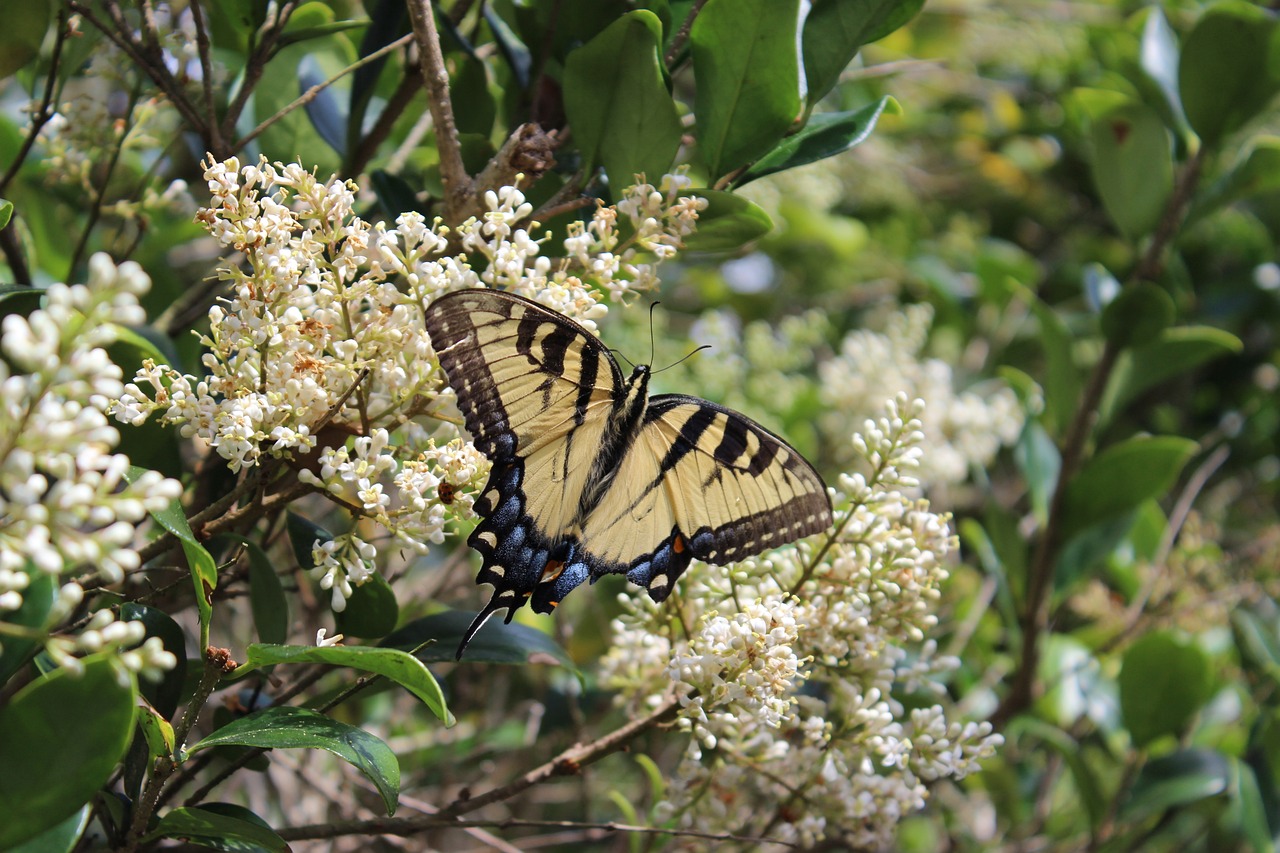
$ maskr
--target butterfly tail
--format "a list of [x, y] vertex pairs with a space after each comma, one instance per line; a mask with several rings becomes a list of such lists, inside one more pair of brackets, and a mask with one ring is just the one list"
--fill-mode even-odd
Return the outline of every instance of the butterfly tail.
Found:
[[513, 603], [511, 593], [499, 591], [495, 594], [487, 605], [479, 612], [465, 632], [455, 655], [455, 660], [461, 660], [466, 649], [473, 638], [495, 612], [505, 607], [509, 610], [505, 621], [510, 622], [519, 603]]

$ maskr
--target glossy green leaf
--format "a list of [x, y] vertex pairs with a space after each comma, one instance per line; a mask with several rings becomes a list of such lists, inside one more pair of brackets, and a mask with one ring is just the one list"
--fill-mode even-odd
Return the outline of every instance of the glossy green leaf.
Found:
[[1227, 0], [1211, 7], [1204, 13], [1184, 41], [1179, 69], [1179, 90], [1188, 121], [1206, 145], [1213, 146], [1262, 112], [1280, 89], [1280, 63], [1276, 62], [1275, 35], [1278, 26], [1275, 16], [1259, 6], [1240, 0]]
[[145, 627], [147, 638], [158, 637], [166, 650], [175, 656], [177, 663], [173, 669], [164, 673], [160, 681], [144, 680], [140, 686], [142, 695], [166, 718], [172, 718], [183, 696], [187, 670], [186, 639], [184, 632], [171, 616], [161, 610], [132, 602], [127, 602], [121, 606], [120, 621], [141, 621]]
[[239, 676], [261, 667], [275, 664], [316, 663], [343, 666], [383, 676], [403, 686], [420, 699], [447, 725], [453, 725], [453, 719], [445, 704], [443, 695], [437, 682], [420, 660], [398, 649], [355, 646], [328, 646], [324, 647], [256, 644], [251, 644], [246, 651], [246, 662], [235, 671], [234, 676]]
[[[165, 510], [151, 513], [153, 519], [166, 530], [178, 538], [188, 562], [195, 589], [195, 599], [201, 628], [200, 649], [208, 648], [209, 643], [209, 627], [212, 616], [212, 595], [217, 586], [217, 566], [211, 554], [196, 538], [188, 523], [184, 510], [179, 500], [174, 499]], [[127, 480], [132, 483], [146, 471], [134, 465], [126, 475]]]
[[1180, 54], [1177, 37], [1159, 5], [1151, 5], [1147, 10], [1142, 33], [1140, 51], [1140, 66], [1147, 76], [1155, 83], [1163, 97], [1163, 112], [1167, 113], [1171, 129], [1177, 130], [1184, 136], [1187, 124], [1178, 87], [1178, 69], [1180, 61]]
[[773, 230], [773, 221], [763, 209], [742, 196], [722, 191], [699, 189], [687, 191], [687, 195], [696, 195], [707, 200], [709, 206], [700, 212], [696, 231], [685, 238], [686, 249], [693, 251], [722, 252], [738, 248], [764, 236]]
[[13, 203], [5, 199], [0, 199], [0, 229], [5, 228], [10, 222], [14, 208]]
[[230, 539], [245, 549], [249, 563], [249, 581], [250, 603], [259, 642], [273, 644], [283, 644], [287, 638], [289, 623], [289, 605], [279, 576], [271, 559], [257, 543], [244, 537], [236, 535], [226, 535], [225, 539]]
[[1171, 328], [1161, 333], [1156, 340], [1144, 346], [1126, 351], [1120, 355], [1099, 406], [1099, 423], [1104, 426], [1126, 405], [1143, 392], [1168, 379], [1183, 376], [1208, 361], [1241, 351], [1243, 345], [1240, 340], [1230, 333], [1223, 330], [1205, 326]]
[[175, 732], [169, 721], [147, 702], [139, 696], [138, 703], [139, 710], [138, 717], [139, 726], [145, 738], [150, 756], [154, 757], [163, 756], [173, 756], [175, 747]]
[[[29, 576], [28, 586], [23, 593], [23, 603], [17, 610], [4, 613], [0, 621], [27, 628], [38, 628], [44, 625], [56, 597], [58, 583], [54, 575], [38, 570], [29, 563], [23, 569]], [[39, 640], [3, 635], [3, 641], [0, 645], [0, 684], [3, 684], [28, 662], [40, 647]]]
[[304, 569], [309, 569], [315, 567], [312, 557], [313, 547], [316, 542], [322, 543], [332, 541], [334, 535], [321, 526], [300, 515], [289, 511], [286, 516], [286, 527], [298, 566]]
[[1030, 715], [1021, 715], [1012, 722], [1007, 737], [1021, 741], [1029, 737], [1050, 748], [1064, 760], [1071, 773], [1077, 792], [1084, 807], [1091, 827], [1096, 827], [1106, 814], [1108, 801], [1094, 771], [1084, 759], [1079, 742], [1064, 730]]
[[364, 583], [354, 588], [352, 595], [348, 597], [345, 609], [334, 613], [336, 630], [349, 637], [374, 638], [382, 637], [394, 631], [399, 620], [399, 608], [395, 593], [386, 580], [379, 575], [373, 575]]
[[801, 22], [799, 0], [707, 0], [690, 30], [690, 43], [697, 86], [694, 109], [700, 156], [712, 178], [717, 178], [760, 157], [775, 146], [801, 113], [803, 92], [797, 34]]
[[0, 802], [4, 803], [6, 818], [0, 822], [0, 850], [32, 838], [65, 821], [105, 785], [129, 745], [134, 728], [136, 687], [132, 676], [107, 655], [96, 655], [83, 659], [83, 673], [75, 674], [60, 668], [24, 687], [0, 713]]
[[1173, 436], [1136, 436], [1105, 449], [1090, 460], [1067, 486], [1064, 498], [1064, 539], [1094, 524], [1106, 521], [1136, 508], [1146, 500], [1160, 497], [1175, 483], [1182, 468], [1197, 448], [1195, 441]]
[[1061, 455], [1056, 445], [1038, 421], [1028, 421], [1014, 449], [1014, 459], [1026, 481], [1031, 499], [1032, 509], [1041, 521], [1047, 517], [1049, 502], [1055, 488], [1061, 465]]
[[[322, 86], [302, 107], [316, 133], [338, 154], [345, 154], [347, 149], [347, 136], [348, 118], [345, 106], [350, 97], [339, 97], [340, 90], [334, 85], [322, 85], [332, 76], [321, 66], [319, 56], [305, 56], [300, 61], [296, 71], [300, 95]], [[340, 85], [349, 87], [349, 81], [344, 80]]]
[[19, 314], [23, 316], [28, 316], [40, 307], [44, 296], [44, 289], [19, 285], [5, 284], [0, 284], [0, 317], [6, 316], [10, 314]]
[[1280, 191], [1280, 137], [1265, 136], [1254, 139], [1252, 148], [1242, 161], [1196, 197], [1187, 216], [1187, 225], [1193, 224], [1204, 217], [1237, 201], [1259, 195]]
[[615, 193], [635, 183], [638, 173], [655, 186], [670, 167], [680, 143], [682, 129], [677, 109], [666, 84], [660, 54], [662, 35], [660, 20], [651, 12], [640, 10], [623, 15], [585, 45], [569, 54], [564, 71], [564, 108], [587, 170], [602, 163]]
[[199, 845], [228, 851], [261, 850], [287, 852], [290, 846], [259, 819], [253, 820], [212, 807], [226, 804], [212, 804], [208, 806], [175, 808], [166, 813], [143, 841], [148, 842], [163, 838], [182, 839]]
[[86, 804], [61, 823], [20, 844], [6, 849], [4, 853], [72, 853], [88, 825], [91, 814], [91, 807]]
[[0, 30], [0, 79], [7, 78], [39, 55], [40, 48], [53, 17], [51, 13], [53, 4], [44, 0], [28, 0], [5, 5], [4, 27]]
[[915, 16], [924, 5], [924, 0], [814, 0], [804, 25], [802, 46], [809, 104], [813, 105], [834, 88], [843, 72], [862, 46], [880, 39], [903, 26]]
[[1123, 820], [1138, 820], [1226, 793], [1230, 782], [1231, 770], [1227, 757], [1214, 750], [1203, 748], [1195, 748], [1180, 751], [1153, 760], [1144, 765], [1130, 792], [1130, 798], [1121, 808], [1120, 815]]
[[[544, 663], [557, 664], [578, 672], [567, 652], [551, 637], [543, 632], [517, 623], [504, 623], [497, 619], [489, 619], [468, 645], [463, 661], [467, 663], [496, 663], [513, 664]], [[430, 643], [416, 652], [416, 657], [426, 662], [453, 662], [459, 642], [475, 615], [464, 611], [446, 610], [408, 623], [382, 641], [383, 646], [410, 649]]]
[[1092, 158], [1091, 163], [1094, 182], [1105, 208], [1123, 234], [1135, 241], [1151, 232], [1159, 221], [1173, 189], [1172, 142], [1167, 129], [1155, 111], [1140, 103], [1129, 103], [1094, 119], [1091, 124]]
[[245, 746], [259, 748], [306, 748], [326, 750], [348, 762], [375, 784], [382, 796], [389, 815], [394, 813], [397, 804], [401, 773], [395, 755], [383, 741], [366, 731], [332, 719], [310, 709], [286, 706], [274, 706], [253, 713], [228, 724], [189, 748], [190, 754], [216, 746]]
[[1122, 290], [1116, 298], [1105, 306], [1101, 319], [1101, 330], [1110, 342], [1121, 347], [1141, 346], [1151, 343], [1172, 324], [1175, 316], [1175, 307], [1172, 299], [1162, 287], [1149, 282], [1135, 282]]
[[760, 177], [804, 165], [842, 153], [867, 140], [882, 114], [901, 114], [901, 108], [893, 98], [886, 96], [861, 109], [844, 112], [817, 114], [799, 131], [786, 139], [750, 167], [736, 185], [740, 186]]
[[1212, 674], [1207, 654], [1194, 642], [1180, 638], [1170, 632], [1155, 632], [1142, 637], [1126, 650], [1118, 680], [1123, 721], [1137, 746], [1141, 747], [1164, 735], [1179, 735], [1212, 694]]

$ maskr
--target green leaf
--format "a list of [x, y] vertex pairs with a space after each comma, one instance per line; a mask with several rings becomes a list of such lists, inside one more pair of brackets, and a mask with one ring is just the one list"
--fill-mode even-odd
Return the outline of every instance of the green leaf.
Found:
[[1158, 223], [1173, 189], [1172, 142], [1167, 129], [1155, 111], [1140, 103], [1127, 103], [1091, 121], [1092, 171], [1094, 182], [1106, 210], [1123, 234], [1134, 241], [1150, 233]]
[[[353, 726], [329, 718], [313, 710], [287, 706], [274, 706], [253, 713], [228, 724], [189, 748], [190, 753], [217, 746], [245, 746], [259, 748], [300, 748], [323, 749], [343, 759], [359, 770], [378, 787], [389, 815], [396, 810], [401, 773], [395, 755], [383, 741], [371, 734]], [[250, 645], [250, 656], [255, 647]]]
[[129, 745], [134, 727], [136, 686], [132, 676], [106, 654], [83, 658], [83, 673], [76, 674], [60, 668], [24, 687], [0, 713], [0, 802], [4, 803], [6, 818], [0, 822], [0, 850], [32, 838], [66, 820], [105, 785]]
[[1072, 336], [1057, 313], [1032, 292], [1024, 289], [1022, 292], [1038, 322], [1038, 337], [1045, 356], [1044, 385], [1044, 406], [1045, 418], [1053, 433], [1062, 434], [1075, 412], [1080, 392], [1080, 378], [1075, 366], [1072, 347]]
[[[154, 520], [179, 540], [189, 565], [195, 589], [195, 597], [201, 630], [200, 649], [206, 649], [209, 644], [209, 627], [212, 615], [212, 597], [217, 585], [217, 566], [211, 554], [196, 538], [188, 523], [180, 500], [175, 499], [165, 510], [151, 513]], [[124, 478], [132, 484], [147, 470], [133, 465]]]
[[1172, 299], [1162, 287], [1149, 282], [1136, 282], [1123, 289], [1104, 309], [1101, 318], [1101, 330], [1110, 342], [1121, 347], [1141, 346], [1151, 343], [1172, 324], [1175, 314], [1175, 307]]
[[1095, 773], [1084, 759], [1079, 742], [1060, 728], [1030, 715], [1021, 715], [1011, 722], [1008, 737], [1021, 739], [1027, 737], [1034, 739], [1058, 753], [1064, 760], [1071, 772], [1078, 794], [1085, 807], [1091, 828], [1096, 828], [1105, 815], [1108, 799], [1103, 793]]
[[1252, 141], [1253, 147], [1241, 162], [1196, 197], [1187, 215], [1186, 228], [1208, 215], [1237, 201], [1254, 196], [1280, 191], [1280, 138], [1265, 135]]
[[682, 129], [677, 109], [665, 82], [660, 53], [662, 34], [659, 19], [651, 12], [640, 10], [623, 15], [582, 47], [569, 54], [564, 69], [564, 108], [588, 171], [602, 163], [614, 194], [635, 183], [639, 173], [655, 186], [670, 167], [680, 143]]
[[1095, 456], [1067, 486], [1064, 498], [1064, 539], [1092, 525], [1112, 518], [1135, 508], [1144, 501], [1162, 496], [1175, 482], [1182, 468], [1197, 448], [1196, 441], [1172, 436], [1136, 436], [1108, 448]]
[[760, 177], [804, 165], [842, 153], [868, 139], [882, 113], [901, 114], [901, 108], [893, 98], [886, 96], [873, 103], [858, 110], [814, 115], [800, 131], [785, 139], [776, 147], [750, 167], [736, 185], [740, 186]]
[[802, 108], [802, 84], [797, 32], [800, 22], [800, 0], [707, 0], [690, 31], [690, 44], [697, 87], [694, 108], [700, 155], [713, 179], [748, 163], [773, 148], [798, 117]]
[[458, 69], [452, 79], [450, 88], [455, 112], [455, 120], [460, 133], [472, 133], [488, 137], [492, 132], [497, 112], [497, 105], [491, 92], [485, 63], [479, 59], [467, 58], [460, 61]]
[[773, 228], [772, 220], [764, 210], [744, 197], [727, 192], [712, 190], [698, 189], [685, 191], [683, 195], [695, 195], [707, 200], [709, 206], [700, 212], [696, 231], [685, 238], [685, 249], [692, 251], [721, 252], [738, 248], [769, 233]]
[[439, 685], [420, 660], [405, 652], [390, 648], [351, 646], [328, 646], [324, 647], [252, 644], [247, 648], [247, 661], [235, 671], [232, 677], [237, 677], [263, 666], [296, 663], [320, 663], [347, 667], [384, 676], [403, 686], [420, 699], [447, 725], [452, 725], [454, 720], [447, 708]]
[[238, 851], [250, 850], [289, 851], [289, 845], [259, 818], [254, 821], [214, 807], [227, 804], [211, 804], [206, 806], [175, 808], [164, 815], [149, 834], [143, 839], [144, 843], [163, 838], [183, 839], [195, 844], [221, 850]]
[[[543, 663], [558, 664], [579, 674], [567, 652], [547, 634], [517, 623], [504, 623], [492, 618], [479, 631], [468, 646], [464, 660], [469, 663], [479, 662], [513, 664]], [[415, 653], [416, 657], [426, 662], [454, 662], [457, 646], [475, 614], [454, 610], [446, 610], [408, 623], [382, 641], [383, 646], [399, 648], [415, 648], [432, 642]]]
[[0, 80], [9, 77], [39, 55], [40, 48], [49, 27], [52, 3], [41, 0], [29, 0], [21, 3], [6, 4], [3, 29], [0, 29]]
[[287, 638], [289, 623], [289, 606], [282, 584], [271, 559], [257, 543], [239, 535], [227, 534], [220, 537], [234, 541], [245, 548], [249, 559], [249, 583], [250, 603], [258, 638], [262, 643], [283, 644]]
[[1049, 434], [1039, 422], [1029, 419], [1014, 449], [1014, 459], [1027, 483], [1033, 512], [1042, 522], [1047, 516], [1049, 502], [1055, 488], [1061, 465], [1061, 454]]
[[186, 639], [182, 629], [165, 611], [132, 602], [126, 602], [121, 606], [120, 621], [141, 621], [145, 627], [147, 638], [158, 637], [166, 650], [175, 656], [177, 664], [173, 669], [165, 673], [159, 682], [144, 681], [141, 687], [141, 694], [166, 718], [172, 718], [183, 695], [187, 670]]
[[[38, 628], [43, 627], [55, 600], [58, 584], [55, 576], [36, 568], [28, 562], [23, 569], [29, 576], [28, 586], [23, 593], [23, 601], [18, 610], [4, 613], [1, 621], [26, 628]], [[3, 635], [3, 641], [0, 645], [0, 685], [2, 685], [26, 664], [41, 645], [38, 640], [15, 636]]]
[[1272, 681], [1275, 686], [1280, 687], [1280, 636], [1277, 632], [1275, 624], [1268, 624], [1266, 620], [1251, 609], [1236, 608], [1231, 611], [1231, 624], [1234, 641], [1246, 670], [1257, 672]]
[[6, 849], [4, 853], [72, 853], [88, 825], [91, 812], [90, 806], [86, 804], [62, 822], [27, 841]]
[[1230, 783], [1228, 791], [1228, 810], [1225, 818], [1252, 847], [1258, 853], [1273, 853], [1275, 846], [1268, 823], [1265, 805], [1257, 776], [1253, 768], [1233, 755], [1229, 758], [1230, 770]]
[[333, 541], [333, 534], [317, 524], [302, 516], [291, 511], [286, 514], [286, 526], [295, 557], [300, 568], [309, 569], [314, 567], [312, 556], [313, 546], [317, 541], [321, 543]]
[[14, 208], [13, 203], [5, 199], [0, 199], [0, 229], [5, 228], [10, 222]]
[[1137, 514], [1131, 511], [1107, 518], [1071, 536], [1066, 540], [1054, 570], [1054, 589], [1058, 592], [1069, 590], [1077, 581], [1093, 575], [1102, 562], [1124, 543], [1134, 527]]
[[915, 16], [924, 5], [924, 0], [814, 0], [804, 25], [802, 45], [809, 105], [815, 104], [836, 86], [841, 75], [862, 46], [880, 39], [903, 26]]
[[1227, 135], [1243, 126], [1265, 109], [1280, 88], [1280, 64], [1274, 60], [1275, 16], [1264, 9], [1241, 0], [1228, 0], [1211, 6], [1201, 17], [1184, 41], [1179, 68], [1179, 90], [1188, 121], [1206, 146], [1215, 146]]
[[1162, 112], [1167, 112], [1170, 127], [1185, 137], [1188, 127], [1178, 88], [1178, 70], [1180, 59], [1177, 37], [1160, 7], [1153, 5], [1148, 7], [1142, 33], [1140, 53], [1140, 66], [1148, 78], [1156, 84], [1164, 101]]
[[1153, 342], [1120, 355], [1099, 407], [1099, 425], [1106, 425], [1126, 405], [1144, 391], [1168, 379], [1184, 376], [1198, 366], [1208, 361], [1241, 351], [1243, 343], [1229, 332], [1206, 326], [1168, 328]]
[[354, 587], [353, 593], [347, 600], [345, 610], [334, 613], [336, 630], [349, 637], [375, 638], [384, 636], [394, 630], [399, 619], [398, 603], [394, 592], [385, 579], [375, 573], [364, 583]]
[[143, 732], [148, 747], [149, 753], [152, 757], [165, 756], [173, 756], [175, 747], [175, 732], [168, 720], [164, 717], [143, 698], [139, 696], [138, 701], [139, 712], [138, 717], [139, 725]]
[[1134, 821], [1163, 813], [1171, 809], [1195, 803], [1225, 793], [1230, 785], [1231, 770], [1227, 757], [1216, 751], [1203, 748], [1195, 748], [1177, 752], [1151, 761], [1144, 765], [1130, 792], [1130, 799], [1121, 807], [1120, 816], [1125, 821]]
[[1168, 632], [1155, 632], [1142, 637], [1126, 650], [1118, 680], [1123, 721], [1139, 748], [1164, 735], [1179, 735], [1212, 694], [1212, 674], [1208, 657], [1198, 645]]

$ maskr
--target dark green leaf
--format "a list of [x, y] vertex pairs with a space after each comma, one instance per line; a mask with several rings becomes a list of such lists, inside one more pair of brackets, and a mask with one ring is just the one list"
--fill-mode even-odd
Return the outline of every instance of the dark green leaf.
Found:
[[700, 212], [696, 231], [685, 238], [685, 247], [691, 251], [721, 252], [738, 248], [769, 233], [773, 228], [772, 220], [765, 211], [744, 197], [723, 191], [698, 189], [685, 191], [683, 195], [695, 195], [706, 199], [709, 206]]
[[860, 109], [845, 112], [817, 114], [799, 131], [786, 139], [750, 167], [736, 185], [740, 186], [760, 177], [815, 162], [849, 150], [868, 138], [883, 113], [900, 114], [901, 108], [893, 98], [886, 96], [874, 103]]
[[386, 580], [379, 575], [372, 575], [369, 580], [353, 589], [353, 594], [347, 598], [345, 610], [335, 613], [335, 626], [338, 631], [349, 637], [375, 638], [384, 636], [394, 630], [399, 618], [398, 603], [394, 592]]
[[486, 66], [482, 59], [468, 58], [462, 61], [452, 79], [450, 88], [455, 112], [455, 119], [459, 132], [476, 134], [486, 137], [492, 132], [497, 110], [497, 104], [490, 90]]
[[1184, 41], [1179, 68], [1179, 91], [1188, 120], [1205, 145], [1215, 147], [1225, 136], [1241, 127], [1265, 109], [1280, 88], [1280, 63], [1275, 62], [1273, 43], [1276, 26], [1276, 18], [1264, 9], [1241, 0], [1228, 0], [1211, 6], [1201, 17]]
[[60, 668], [23, 688], [0, 713], [0, 802], [4, 803], [6, 818], [0, 822], [0, 849], [31, 839], [64, 821], [86, 803], [108, 780], [127, 749], [134, 727], [136, 689], [132, 676], [107, 655], [96, 655], [83, 659], [83, 672], [77, 675]]
[[803, 33], [803, 47], [804, 67], [808, 89], [808, 104], [814, 104], [835, 87], [840, 76], [862, 46], [880, 39], [904, 25], [914, 17], [924, 5], [924, 0], [815, 0], [805, 22]]
[[1155, 342], [1121, 353], [1099, 407], [1099, 423], [1104, 426], [1126, 405], [1145, 390], [1174, 377], [1184, 376], [1203, 363], [1242, 350], [1242, 342], [1229, 332], [1205, 326], [1171, 328], [1162, 333]]
[[1268, 825], [1267, 811], [1254, 769], [1238, 758], [1230, 757], [1230, 767], [1229, 806], [1226, 819], [1240, 835], [1250, 843], [1256, 853], [1270, 853], [1276, 848]]
[[587, 44], [569, 54], [564, 70], [564, 107], [587, 170], [602, 163], [615, 195], [641, 174], [655, 186], [670, 167], [680, 143], [682, 129], [679, 116], [665, 82], [660, 56], [661, 26], [656, 16], [642, 9], [622, 16]]
[[[18, 610], [5, 613], [0, 621], [27, 628], [37, 628], [43, 626], [55, 600], [58, 584], [54, 575], [40, 570], [29, 564], [23, 569], [29, 576], [28, 586], [23, 593], [23, 603]], [[14, 636], [4, 635], [0, 650], [0, 684], [4, 684], [15, 673], [27, 663], [41, 645], [37, 640]]]
[[51, 8], [53, 4], [44, 0], [29, 0], [25, 2], [5, 5], [4, 28], [0, 30], [0, 79], [7, 78], [37, 57], [51, 19]]
[[1137, 746], [1143, 747], [1162, 735], [1179, 735], [1212, 694], [1212, 675], [1208, 657], [1200, 647], [1169, 632], [1155, 632], [1142, 637], [1126, 650], [1118, 680], [1123, 721]]
[[1151, 437], [1137, 436], [1108, 448], [1095, 456], [1067, 486], [1063, 504], [1064, 539], [1094, 524], [1111, 519], [1135, 508], [1146, 500], [1160, 497], [1172, 486], [1186, 462], [1198, 447], [1194, 441], [1174, 436]]
[[1081, 578], [1092, 577], [1105, 559], [1124, 543], [1132, 530], [1137, 516], [1136, 512], [1125, 512], [1097, 523], [1068, 538], [1058, 559], [1054, 574], [1054, 591], [1069, 590]]
[[[478, 662], [516, 664], [522, 665], [534, 662], [557, 664], [578, 672], [565, 650], [544, 632], [515, 623], [507, 624], [491, 618], [480, 630], [467, 647], [464, 661], [471, 663]], [[415, 653], [417, 657], [426, 662], [453, 662], [458, 645], [475, 614], [453, 610], [448, 610], [412, 621], [384, 639], [381, 644], [389, 647], [412, 649], [427, 643], [433, 643]]]
[[333, 535], [324, 528], [304, 517], [293, 512], [287, 512], [286, 525], [291, 544], [298, 564], [302, 569], [309, 569], [314, 567], [312, 555], [314, 545], [317, 541], [321, 543], [332, 541]]
[[164, 815], [151, 833], [144, 838], [144, 843], [163, 838], [181, 839], [204, 846], [226, 851], [286, 851], [291, 848], [283, 839], [259, 820], [252, 821], [208, 807], [193, 807], [175, 808]]
[[[397, 805], [400, 777], [398, 762], [394, 754], [382, 740], [358, 728], [329, 718], [309, 709], [285, 706], [276, 706], [258, 711], [228, 724], [189, 748], [190, 754], [215, 746], [245, 746], [259, 748], [306, 748], [326, 750], [353, 765], [377, 786], [383, 798], [388, 814], [393, 814]], [[255, 646], [250, 646], [251, 656]]]
[[1101, 328], [1104, 335], [1114, 344], [1121, 347], [1143, 346], [1152, 342], [1173, 323], [1175, 312], [1175, 307], [1172, 299], [1162, 287], [1148, 282], [1136, 282], [1123, 289], [1117, 297], [1105, 306], [1101, 319]]
[[259, 640], [264, 643], [280, 644], [286, 640], [289, 626], [289, 615], [288, 602], [276, 568], [271, 559], [255, 541], [233, 534], [217, 537], [215, 541], [232, 540], [245, 549], [249, 562], [249, 579], [250, 603]]
[[45, 293], [43, 289], [19, 285], [3, 284], [0, 288], [0, 317], [12, 314], [18, 314], [25, 317], [29, 315], [40, 307]]
[[1091, 124], [1092, 170], [1095, 185], [1108, 213], [1119, 228], [1129, 239], [1135, 241], [1151, 232], [1159, 221], [1173, 188], [1172, 142], [1165, 125], [1153, 110], [1141, 103], [1129, 103], [1094, 119]]
[[88, 825], [91, 812], [90, 806], [86, 804], [64, 821], [28, 841], [6, 849], [5, 853], [72, 853]]
[[378, 674], [399, 683], [424, 702], [447, 725], [453, 725], [453, 717], [446, 707], [439, 685], [420, 660], [398, 649], [355, 646], [328, 646], [324, 647], [252, 644], [247, 648], [247, 661], [233, 673], [237, 677], [262, 666], [295, 663], [318, 663], [342, 666]]
[[1063, 758], [1071, 772], [1078, 793], [1088, 815], [1090, 826], [1095, 828], [1106, 813], [1107, 802], [1095, 773], [1084, 759], [1080, 745], [1071, 735], [1059, 728], [1029, 715], [1018, 716], [1011, 724], [1008, 738], [1031, 738], [1049, 747]]
[[494, 8], [493, 4], [485, 4], [483, 11], [484, 18], [493, 33], [494, 40], [516, 79], [519, 89], [523, 90], [529, 87], [532, 64], [532, 58], [528, 48], [517, 36]]
[[144, 681], [141, 687], [142, 694], [165, 718], [172, 718], [181, 699], [187, 671], [186, 640], [184, 633], [174, 619], [161, 610], [130, 602], [121, 605], [120, 621], [141, 621], [146, 629], [146, 637], [158, 637], [166, 650], [175, 656], [178, 665], [166, 673], [159, 682]]
[[[195, 598], [201, 627], [200, 648], [205, 649], [209, 644], [209, 626], [212, 615], [212, 597], [217, 585], [217, 567], [215, 561], [204, 546], [198, 542], [186, 519], [185, 512], [179, 500], [174, 499], [165, 510], [151, 513], [153, 519], [165, 529], [179, 539], [190, 568], [195, 589]], [[136, 481], [146, 470], [133, 466], [126, 475], [126, 479], [131, 483]]]
[[797, 28], [801, 25], [799, 0], [707, 0], [690, 31], [690, 43], [697, 86], [694, 109], [700, 156], [713, 179], [748, 163], [773, 148], [801, 113], [801, 70], [797, 47]]
[[1181, 751], [1149, 761], [1142, 769], [1130, 792], [1130, 798], [1121, 809], [1121, 818], [1127, 820], [1137, 820], [1225, 793], [1230, 783], [1231, 768], [1226, 757], [1217, 751], [1203, 748], [1196, 748]]

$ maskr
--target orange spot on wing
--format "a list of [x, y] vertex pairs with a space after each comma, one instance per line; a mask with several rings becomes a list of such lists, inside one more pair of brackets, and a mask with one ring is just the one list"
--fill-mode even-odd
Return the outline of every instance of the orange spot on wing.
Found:
[[565, 568], [565, 564], [563, 561], [549, 560], [544, 568], [541, 577], [541, 582], [548, 582], [553, 581], [558, 578]]
[[678, 554], [682, 553], [685, 549], [685, 541], [681, 535], [677, 534], [673, 539], [672, 544], [673, 551]]

